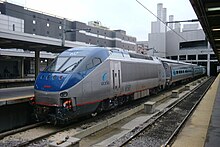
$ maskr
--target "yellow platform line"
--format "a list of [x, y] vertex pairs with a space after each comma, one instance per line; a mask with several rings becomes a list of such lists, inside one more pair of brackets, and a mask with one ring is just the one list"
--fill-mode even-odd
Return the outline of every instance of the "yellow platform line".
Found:
[[220, 83], [220, 73], [217, 78], [215, 80], [198, 106], [190, 118], [187, 122], [185, 126], [178, 136], [172, 147], [203, 147], [205, 143], [209, 125], [211, 118], [213, 108], [215, 99], [217, 94], [217, 91]]

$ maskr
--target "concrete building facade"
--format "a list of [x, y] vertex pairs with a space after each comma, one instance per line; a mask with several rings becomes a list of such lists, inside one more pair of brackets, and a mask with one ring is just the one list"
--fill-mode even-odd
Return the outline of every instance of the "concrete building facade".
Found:
[[[150, 54], [155, 55], [162, 57], [165, 57], [166, 49], [166, 33], [166, 28], [163, 22], [166, 22], [167, 9], [165, 8], [163, 8], [163, 4], [162, 3], [158, 3], [160, 4], [157, 4], [157, 21], [151, 23], [151, 32], [148, 36], [149, 43], [149, 48], [153, 48], [149, 51]], [[159, 39], [159, 44], [158, 42]]]
[[[179, 60], [184, 61], [190, 63], [206, 66], [207, 68], [207, 75], [216, 75], [218, 63], [215, 55], [207, 40], [203, 30], [201, 29], [200, 28], [198, 23], [196, 23], [184, 24], [182, 28], [180, 23], [167, 23], [169, 27], [168, 26], [167, 28], [165, 24], [161, 24], [165, 27], [165, 32], [162, 28], [158, 28], [158, 24], [162, 23], [157, 21], [153, 22], [151, 27], [153, 28], [151, 32], [148, 36], [149, 40], [149, 48], [153, 48], [154, 49], [147, 52], [148, 54], [157, 56], [164, 57], [175, 60]], [[160, 9], [158, 12], [162, 12], [163, 7], [159, 3], [157, 8]], [[174, 16], [172, 15], [168, 17], [170, 22], [174, 20]], [[154, 30], [156, 28], [159, 30]], [[163, 19], [163, 21], [165, 20], [167, 19]]]
[[[24, 27], [23, 29], [24, 33], [29, 33], [29, 34], [45, 36], [61, 39], [63, 38], [63, 35], [65, 35], [65, 40], [74, 41], [95, 45], [114, 48], [121, 48], [129, 50], [136, 50], [136, 38], [126, 34], [126, 31], [122, 30], [111, 30], [106, 27], [102, 26], [99, 21], [93, 21], [87, 24], [82, 22], [69, 20], [64, 18], [59, 17], [49, 14], [26, 8], [25, 7], [6, 2], [2, 2], [4, 3], [0, 3], [0, 13], [5, 17], [9, 16], [13, 18], [21, 21], [25, 25], [21, 26], [16, 23], [11, 24], [16, 28], [20, 27]], [[63, 30], [69, 30], [71, 29], [76, 31], [63, 33]], [[83, 31], [83, 29], [90, 29], [90, 31]]]
[[[106, 27], [102, 26], [101, 22], [97, 21], [92, 21], [87, 24], [83, 22], [75, 21], [45, 13], [34, 10], [21, 6], [7, 2], [0, 2], [0, 29], [10, 31], [20, 32], [35, 35], [48, 37], [63, 40], [62, 44], [65, 44], [65, 41], [70, 41], [85, 44], [105, 47], [114, 48], [120, 48], [128, 50], [136, 50], [136, 38], [131, 36], [127, 35], [125, 30], [117, 29], [119, 30], [112, 30]], [[35, 71], [34, 60], [34, 52], [26, 50], [18, 49], [3, 49], [0, 45], [0, 66], [2, 67], [0, 70], [0, 79], [9, 78], [23, 78], [29, 76], [29, 75], [34, 76]], [[43, 70], [48, 64], [57, 54], [42, 52], [40, 54], [40, 69]]]

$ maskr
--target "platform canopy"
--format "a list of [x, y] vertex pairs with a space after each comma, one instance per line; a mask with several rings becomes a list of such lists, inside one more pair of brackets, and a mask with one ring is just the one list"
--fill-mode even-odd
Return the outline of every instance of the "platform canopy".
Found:
[[20, 32], [13, 31], [0, 29], [0, 48], [6, 49], [15, 48], [33, 51], [45, 51], [49, 52], [58, 53], [63, 51], [68, 48], [83, 46], [88, 46], [88, 44], [82, 43], [83, 42], [71, 41], [67, 41], [66, 39], [64, 46], [62, 46], [62, 40], [60, 39], [36, 35]]
[[219, 62], [220, 60], [220, 0], [190, 0], [192, 6], [197, 16], [208, 39], [218, 59]]

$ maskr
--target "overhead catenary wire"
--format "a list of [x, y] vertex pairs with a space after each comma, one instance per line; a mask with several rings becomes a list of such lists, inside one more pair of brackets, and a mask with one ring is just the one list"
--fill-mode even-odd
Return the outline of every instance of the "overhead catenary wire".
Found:
[[135, 1], [137, 2], [145, 9], [155, 17], [160, 21], [167, 27], [177, 35], [185, 41], [189, 41], [186, 39], [173, 29], [166, 24], [168, 23], [165, 22], [156, 15], [150, 10], [140, 2], [137, 0]]

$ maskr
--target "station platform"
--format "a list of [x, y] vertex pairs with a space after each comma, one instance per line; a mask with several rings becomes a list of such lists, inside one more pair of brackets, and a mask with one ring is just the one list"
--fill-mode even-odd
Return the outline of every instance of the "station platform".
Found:
[[19, 82], [33, 82], [36, 80], [33, 78], [18, 78], [14, 79], [0, 79], [0, 83], [6, 83]]
[[219, 147], [220, 145], [220, 73], [215, 80], [198, 106], [190, 118], [186, 123], [184, 128], [182, 130], [178, 135], [174, 143], [173, 143], [172, 147], [181, 147], [185, 146], [194, 147]]
[[27, 98], [30, 98], [34, 96], [34, 86], [24, 86], [26, 87], [22, 87], [6, 88], [0, 89], [0, 106], [6, 105], [9, 104], [13, 104], [22, 102], [30, 100]]
[[17, 87], [30, 86], [34, 85], [35, 79], [36, 78], [17, 78], [15, 79], [0, 79], [0, 89], [3, 88]]
[[10, 130], [16, 128], [18, 128], [31, 123], [33, 118], [32, 113], [33, 115], [33, 107], [30, 103], [30, 99], [34, 96], [34, 87], [32, 86], [24, 86], [24, 87], [4, 88], [0, 89], [0, 114], [1, 118], [0, 125], [0, 132], [2, 132]]

